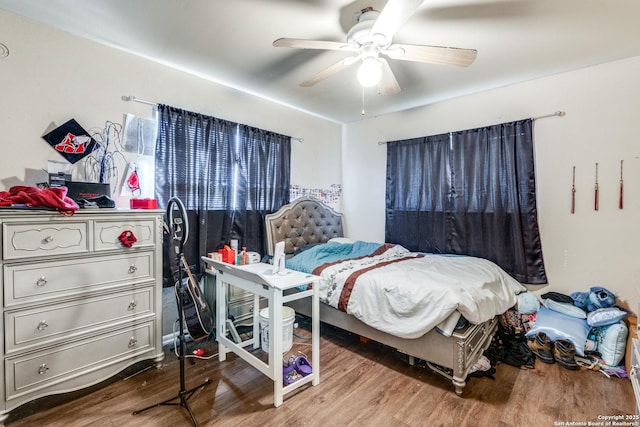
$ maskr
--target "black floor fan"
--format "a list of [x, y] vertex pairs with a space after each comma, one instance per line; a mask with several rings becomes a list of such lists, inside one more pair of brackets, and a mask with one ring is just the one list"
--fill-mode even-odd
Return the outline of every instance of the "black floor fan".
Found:
[[[212, 382], [210, 379], [206, 379], [202, 384], [187, 390], [185, 386], [185, 355], [186, 349], [183, 312], [184, 306], [183, 296], [185, 291], [181, 289], [177, 292], [179, 331], [179, 353], [180, 375], [180, 389], [177, 395], [171, 398], [133, 412], [134, 415], [159, 406], [179, 406], [185, 408], [189, 414], [195, 427], [199, 425], [188, 403], [188, 399], [193, 396], [194, 393]], [[183, 248], [188, 238], [188, 232], [189, 226], [186, 211], [184, 206], [179, 198], [173, 197], [168, 201], [166, 217], [169, 224], [166, 228], [169, 233], [174, 245], [178, 270], [178, 281], [176, 286], [185, 287], [184, 272], [182, 265], [183, 253]]]

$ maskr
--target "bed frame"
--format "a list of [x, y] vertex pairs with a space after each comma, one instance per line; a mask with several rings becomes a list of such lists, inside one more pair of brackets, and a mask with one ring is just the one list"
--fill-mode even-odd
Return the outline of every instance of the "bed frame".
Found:
[[[451, 380], [457, 394], [461, 396], [469, 371], [488, 347], [497, 329], [497, 317], [481, 324], [468, 326], [463, 329], [454, 331], [449, 338], [434, 329], [417, 339], [405, 339], [382, 332], [367, 325], [354, 317], [327, 305], [321, 303], [320, 312], [320, 321], [389, 346], [409, 356], [410, 364], [414, 363], [415, 358], [424, 360], [431, 369]], [[265, 216], [268, 248], [268, 254], [272, 256], [275, 243], [285, 241], [285, 253], [291, 254], [297, 249], [307, 244], [327, 242], [331, 238], [343, 236], [343, 216], [313, 197], [301, 197], [286, 205], [276, 212]], [[311, 308], [307, 298], [289, 303], [297, 313], [310, 316]]]

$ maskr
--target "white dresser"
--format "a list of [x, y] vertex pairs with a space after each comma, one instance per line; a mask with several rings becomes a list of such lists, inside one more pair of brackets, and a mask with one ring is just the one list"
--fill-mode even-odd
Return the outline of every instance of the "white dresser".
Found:
[[[0, 425], [11, 410], [38, 397], [77, 390], [107, 379], [138, 361], [152, 358], [159, 367], [163, 358], [161, 322], [162, 292], [162, 212], [155, 210], [133, 210], [102, 209], [87, 211], [79, 211], [72, 216], [64, 216], [56, 212], [30, 211], [0, 211], [1, 254], [2, 314], [0, 328], [3, 332], [3, 365], [0, 371]], [[129, 230], [137, 240], [130, 248], [122, 243], [118, 236]]]
[[638, 339], [634, 338], [632, 341], [631, 366], [631, 370], [630, 377], [633, 387], [636, 404], [636, 410], [635, 415], [640, 415], [640, 383], [639, 379], [640, 371], [639, 373], [640, 365], [640, 344]]
[[[633, 386], [634, 393], [636, 404], [636, 414], [634, 415], [640, 416], [640, 338], [632, 338], [631, 361], [631, 366], [629, 376]], [[637, 330], [635, 336], [640, 336], [640, 322], [636, 326]], [[638, 313], [640, 316], [640, 304], [638, 304]], [[640, 287], [637, 292], [640, 294]]]

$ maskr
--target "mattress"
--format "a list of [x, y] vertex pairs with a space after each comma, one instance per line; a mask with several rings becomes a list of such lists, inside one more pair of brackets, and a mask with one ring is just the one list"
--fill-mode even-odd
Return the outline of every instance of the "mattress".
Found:
[[411, 252], [399, 245], [356, 241], [351, 243], [330, 242], [316, 245], [304, 250], [287, 260], [287, 268], [319, 275], [323, 279], [318, 283], [321, 302], [352, 315], [373, 328], [403, 338], [418, 338], [439, 325], [444, 324], [454, 316], [462, 315], [472, 324], [479, 324], [499, 315], [517, 303], [517, 294], [527, 291], [525, 287], [492, 262], [477, 257], [450, 255], [440, 255]]

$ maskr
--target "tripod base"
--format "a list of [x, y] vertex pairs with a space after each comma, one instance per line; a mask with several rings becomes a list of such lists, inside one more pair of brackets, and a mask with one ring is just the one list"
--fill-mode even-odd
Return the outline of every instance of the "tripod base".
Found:
[[188, 399], [192, 397], [195, 392], [204, 387], [212, 382], [210, 379], [206, 379], [203, 383], [195, 387], [188, 390], [179, 390], [178, 395], [166, 400], [149, 406], [139, 410], [134, 411], [131, 415], [136, 415], [150, 409], [161, 406], [177, 406], [184, 407], [189, 414], [192, 420], [195, 427], [198, 427], [199, 425], [188, 403]]

